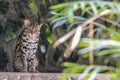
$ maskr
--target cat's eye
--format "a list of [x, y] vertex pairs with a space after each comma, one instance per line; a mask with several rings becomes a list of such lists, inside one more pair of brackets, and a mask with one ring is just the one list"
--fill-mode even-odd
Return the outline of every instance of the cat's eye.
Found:
[[31, 27], [30, 29], [29, 27], [28, 32], [32, 32], [33, 31]]
[[29, 29], [26, 31], [31, 32], [31, 30]]

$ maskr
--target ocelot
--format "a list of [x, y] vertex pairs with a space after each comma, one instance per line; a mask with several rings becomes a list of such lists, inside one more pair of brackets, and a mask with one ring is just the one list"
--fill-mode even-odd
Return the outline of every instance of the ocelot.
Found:
[[13, 64], [13, 68], [15, 72], [37, 72], [38, 62], [36, 55], [37, 50], [38, 46], [39, 37], [40, 31], [42, 24], [38, 25], [37, 23], [31, 24], [30, 20], [26, 19], [24, 21], [25, 28], [19, 37], [19, 39], [18, 39], [15, 51], [15, 54]]

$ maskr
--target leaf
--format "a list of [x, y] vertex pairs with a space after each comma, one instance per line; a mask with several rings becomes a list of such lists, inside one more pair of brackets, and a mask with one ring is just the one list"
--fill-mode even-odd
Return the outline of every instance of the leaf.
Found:
[[63, 66], [64, 65], [66, 67], [70, 67], [81, 66], [79, 64], [68, 62], [64, 62]]
[[87, 7], [82, 11], [82, 15], [86, 14], [84, 13], [92, 9], [90, 6], [88, 7]]
[[100, 69], [100, 67], [96, 67], [92, 73], [89, 79], [90, 80], [94, 80]]
[[73, 7], [73, 11], [76, 11], [78, 8], [78, 3], [73, 3], [75, 4], [71, 7]]
[[82, 26], [79, 26], [76, 31], [72, 41], [72, 43], [70, 47], [70, 50], [73, 51], [75, 49], [79, 42], [82, 34]]
[[72, 16], [68, 18], [69, 23], [73, 23], [74, 22], [74, 18]]
[[73, 38], [68, 45], [64, 53], [64, 57], [66, 58], [70, 57], [71, 54], [74, 49], [75, 49], [79, 42], [81, 37], [82, 31], [82, 27], [80, 25], [77, 29], [75, 34]]
[[102, 10], [104, 10], [108, 8], [107, 5], [110, 3], [106, 1], [101, 2], [103, 1], [97, 1], [98, 5], [100, 6]]
[[73, 16], [74, 20], [74, 22], [73, 22], [68, 26], [67, 31], [69, 31], [74, 25], [83, 23], [86, 19], [87, 20], [86, 18], [78, 16]]
[[78, 47], [86, 47], [90, 44], [89, 43], [84, 41], [80, 41], [78, 45]]
[[88, 66], [84, 71], [82, 74], [82, 76], [79, 75], [78, 80], [83, 80], [87, 75], [93, 67], [92, 66]]
[[53, 24], [60, 21], [64, 20], [68, 18], [67, 16], [62, 16], [64, 17], [55, 18], [57, 19], [52, 20], [50, 24]]
[[106, 26], [97, 22], [94, 22], [95, 25], [100, 27], [104, 29], [106, 29]]
[[74, 14], [72, 10], [69, 10], [68, 15], [68, 19], [69, 23], [75, 22], [74, 21], [74, 17], [73, 19]]
[[120, 12], [120, 5], [118, 4], [119, 5], [115, 5], [116, 9]]
[[73, 16], [76, 20], [83, 21], [87, 20], [88, 19], [80, 16]]
[[86, 18], [78, 16], [73, 16], [74, 20], [74, 22], [73, 22], [68, 26], [67, 31], [69, 31], [74, 25], [83, 23], [86, 19], [87, 20]]
[[80, 3], [81, 7], [82, 11], [84, 9], [86, 4], [84, 3], [86, 2], [81, 2], [81, 5]]
[[111, 9], [115, 9], [115, 5], [112, 3], [107, 4], [109, 5]]
[[28, 3], [30, 4], [28, 5], [32, 11], [32, 13], [36, 16], [37, 16], [38, 10], [38, 9], [34, 1], [30, 2], [32, 3]]
[[115, 53], [110, 56], [114, 58], [119, 58], [120, 57], [120, 53]]
[[51, 35], [47, 37], [47, 41], [51, 44], [56, 40], [56, 38], [52, 33]]
[[71, 47], [72, 39], [69, 44], [68, 44], [66, 49], [64, 53], [64, 58], [69, 58], [71, 55], [72, 51], [70, 49], [70, 45]]
[[62, 20], [60, 21], [55, 23], [53, 27], [53, 31], [58, 27], [68, 22], [66, 21], [68, 20]]
[[71, 3], [65, 2], [67, 3], [63, 3], [53, 6], [51, 6], [50, 9], [56, 9], [63, 8], [69, 5]]
[[71, 28], [75, 26], [73, 25], [80, 24], [82, 22], [76, 21], [72, 23], [68, 26], [67, 31], [70, 31]]
[[64, 69], [64, 73], [67, 73], [65, 72], [70, 73], [79, 73], [83, 71], [87, 66], [88, 65], [81, 64], [81, 65], [74, 63], [68, 62], [64, 62], [64, 67], [66, 67], [66, 69]]
[[[109, 40], [93, 40], [93, 50], [97, 50], [109, 47], [120, 47], [120, 44], [119, 46], [120, 42], [119, 41]], [[88, 52], [89, 52], [89, 47], [88, 47], [78, 50], [78, 53], [79, 55], [84, 54]], [[87, 41], [89, 41], [88, 39]], [[84, 40], [85, 42], [85, 39]]]
[[119, 47], [118, 49], [111, 49], [103, 50], [95, 54], [97, 54], [97, 56], [102, 56], [110, 54], [119, 53], [120, 51]]
[[50, 21], [54, 20], [55, 19], [59, 17], [57, 16], [63, 16], [61, 14], [57, 14], [53, 16], [48, 19]]
[[98, 5], [93, 3], [93, 2], [90, 2], [90, 6], [91, 6], [94, 13], [94, 15], [98, 14], [97, 6], [95, 5]]
[[72, 30], [72, 31], [68, 33], [60, 38], [53, 44], [53, 48], [55, 48], [59, 45], [64, 42], [74, 34], [75, 30]]

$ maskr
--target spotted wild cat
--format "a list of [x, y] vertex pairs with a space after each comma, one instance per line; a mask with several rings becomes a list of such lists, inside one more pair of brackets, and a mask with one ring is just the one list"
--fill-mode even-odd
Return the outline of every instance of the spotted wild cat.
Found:
[[15, 53], [15, 57], [13, 63], [13, 65], [14, 71], [19, 72], [35, 72], [37, 71], [38, 61], [36, 55], [36, 53], [38, 46], [39, 37], [40, 31], [42, 24], [40, 25], [36, 24], [38, 23], [32, 24], [31, 24], [30, 20], [26, 19], [24, 21], [25, 28], [23, 32], [21, 34], [17, 42]]

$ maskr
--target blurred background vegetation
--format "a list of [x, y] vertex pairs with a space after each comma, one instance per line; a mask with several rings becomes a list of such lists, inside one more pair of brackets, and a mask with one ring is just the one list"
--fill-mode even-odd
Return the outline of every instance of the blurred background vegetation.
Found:
[[[39, 71], [42, 72], [54, 72], [77, 73], [83, 73], [83, 76], [79, 79], [85, 78], [91, 80], [99, 73], [106, 73], [111, 74], [111, 76], [114, 76], [115, 74], [120, 75], [120, 23], [120, 2], [117, 0], [0, 0], [0, 71], [12, 71], [12, 60], [14, 55], [14, 51], [16, 42], [17, 39], [24, 27], [23, 24], [23, 20], [27, 18], [42, 23], [44, 23], [44, 26], [41, 31], [40, 38], [39, 46], [37, 55], [39, 60]], [[114, 78], [112, 77], [111, 77], [111, 80]]]

